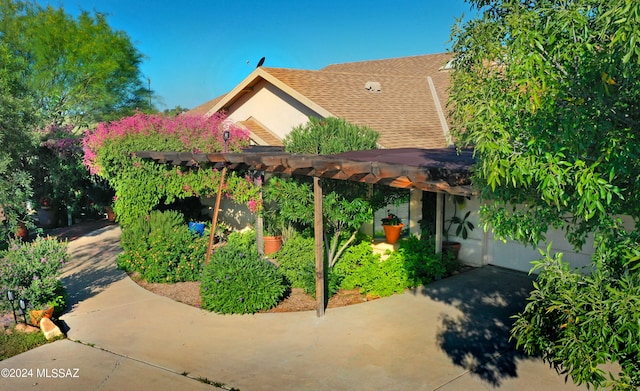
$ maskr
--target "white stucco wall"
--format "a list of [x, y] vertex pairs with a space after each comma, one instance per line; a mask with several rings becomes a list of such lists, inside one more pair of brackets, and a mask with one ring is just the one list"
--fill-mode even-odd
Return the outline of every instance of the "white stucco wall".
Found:
[[307, 123], [310, 116], [314, 116], [318, 117], [319, 115], [302, 104], [283, 91], [269, 83], [262, 81], [253, 87], [253, 91], [244, 95], [239, 99], [229, 108], [227, 113], [229, 119], [235, 122], [244, 121], [251, 117], [255, 119], [280, 138], [284, 138], [291, 130], [294, 127]]
[[[477, 198], [465, 199], [464, 204], [458, 207], [457, 216], [463, 218], [467, 211], [471, 211], [468, 221], [474, 225], [475, 229], [469, 232], [467, 239], [455, 236], [456, 227], [458, 226], [454, 225], [450, 228], [448, 238], [445, 232], [443, 232], [445, 240], [460, 242], [461, 246], [459, 254], [459, 259], [462, 263], [473, 266], [480, 266], [484, 264], [483, 257], [483, 244], [485, 237], [483, 230], [480, 226], [478, 213], [479, 209], [479, 203]], [[445, 231], [449, 225], [449, 221], [454, 213], [454, 207], [453, 196], [449, 195], [445, 195], [445, 221], [443, 229]]]

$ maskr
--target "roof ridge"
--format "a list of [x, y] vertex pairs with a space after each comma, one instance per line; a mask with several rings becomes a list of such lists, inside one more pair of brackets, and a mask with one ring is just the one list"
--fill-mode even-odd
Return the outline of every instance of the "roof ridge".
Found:
[[272, 67], [266, 68], [265, 66], [264, 70], [268, 72], [273, 69], [278, 70], [290, 71], [297, 72], [312, 72], [325, 75], [350, 75], [373, 76], [380, 76], [400, 78], [407, 78], [426, 77], [430, 74], [417, 74], [387, 73], [369, 72], [365, 73], [361, 72], [337, 71], [320, 69], [321, 70], [311, 70], [292, 68], [280, 68]]
[[389, 61], [399, 61], [411, 59], [415, 59], [428, 57], [435, 56], [449, 55], [453, 56], [453, 53], [449, 52], [442, 52], [438, 53], [431, 53], [419, 55], [406, 56], [398, 57], [391, 57], [379, 59], [355, 61], [329, 64], [319, 70], [322, 70], [328, 67], [337, 66], [356, 64], [365, 63], [382, 62]]

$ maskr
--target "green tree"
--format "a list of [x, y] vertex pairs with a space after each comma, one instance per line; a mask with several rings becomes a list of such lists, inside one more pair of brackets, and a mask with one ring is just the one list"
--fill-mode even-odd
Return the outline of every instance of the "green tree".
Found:
[[26, 204], [32, 194], [31, 185], [31, 178], [26, 169], [27, 159], [34, 148], [35, 142], [29, 131], [34, 119], [30, 114], [28, 96], [26, 90], [20, 81], [19, 76], [21, 70], [19, 64], [10, 53], [4, 44], [0, 41], [0, 152], [0, 203], [7, 219], [6, 223], [0, 222], [0, 248], [5, 244], [9, 234], [13, 233], [19, 219], [24, 219], [27, 211]]
[[0, 35], [13, 54], [24, 62], [25, 68], [22, 73], [25, 85], [31, 92], [38, 112], [44, 124], [61, 124], [72, 123], [78, 126], [84, 126], [133, 114], [136, 109], [150, 110], [149, 93], [141, 76], [139, 67], [143, 56], [133, 45], [126, 33], [114, 30], [108, 25], [105, 14], [83, 12], [76, 18], [66, 13], [63, 8], [43, 7], [34, 2], [13, 0], [0, 0]]
[[176, 116], [186, 112], [190, 110], [188, 108], [184, 108], [179, 105], [171, 109], [165, 109], [163, 112], [164, 115], [169, 116]]
[[[513, 334], [519, 345], [531, 354], [539, 354], [557, 369], [570, 375], [574, 382], [625, 389], [640, 387], [640, 276], [638, 230], [625, 228], [618, 215], [630, 215], [637, 225], [640, 214], [640, 193], [637, 185], [640, 174], [640, 46], [640, 3], [626, 0], [523, 1], [515, 0], [470, 0], [478, 10], [478, 18], [456, 25], [452, 33], [454, 60], [450, 106], [455, 135], [461, 145], [474, 146], [478, 160], [474, 181], [484, 201], [481, 215], [487, 228], [490, 224], [498, 237], [515, 239], [533, 245], [546, 242], [545, 233], [551, 228], [562, 228], [568, 240], [577, 247], [583, 246], [590, 232], [596, 237], [592, 271], [587, 276], [563, 264], [561, 254], [550, 254], [550, 246], [535, 267], [540, 273], [524, 312], [517, 316]], [[622, 369], [608, 380], [600, 365], [615, 362]]]

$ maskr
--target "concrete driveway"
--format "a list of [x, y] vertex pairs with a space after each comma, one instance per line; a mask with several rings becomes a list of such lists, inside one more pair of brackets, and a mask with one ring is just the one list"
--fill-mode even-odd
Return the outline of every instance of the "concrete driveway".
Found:
[[[183, 389], [290, 390], [555, 390], [587, 389], [576, 387], [539, 360], [526, 357], [508, 341], [510, 316], [523, 307], [532, 280], [524, 274], [492, 267], [475, 269], [404, 294], [343, 308], [328, 309], [325, 317], [317, 318], [315, 312], [244, 315], [219, 315], [185, 305], [151, 293], [141, 288], [115, 267], [114, 258], [119, 251], [119, 227], [109, 226], [71, 242], [72, 259], [63, 277], [69, 290], [72, 307], [61, 319], [66, 323], [68, 339], [52, 343], [1, 362], [0, 369], [32, 369], [32, 376], [21, 378], [0, 377], [0, 389], [109, 390], [136, 389], [170, 390]], [[55, 368], [77, 377], [49, 376]]]

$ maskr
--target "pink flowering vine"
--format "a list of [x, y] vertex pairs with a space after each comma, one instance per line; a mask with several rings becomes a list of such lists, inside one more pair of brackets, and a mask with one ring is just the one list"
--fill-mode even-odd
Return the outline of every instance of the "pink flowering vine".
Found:
[[108, 123], [100, 123], [94, 130], [86, 130], [82, 142], [84, 155], [83, 164], [88, 167], [92, 174], [100, 173], [101, 168], [96, 160], [101, 147], [109, 141], [113, 141], [132, 136], [139, 136], [143, 137], [156, 136], [178, 141], [181, 145], [181, 151], [204, 152], [215, 152], [222, 151], [224, 147], [223, 132], [228, 129], [230, 135], [227, 147], [229, 151], [238, 150], [240, 146], [247, 145], [249, 140], [248, 131], [227, 121], [224, 113], [218, 113], [208, 117], [203, 116], [183, 115], [171, 117], [160, 114], [151, 114], [137, 113], [132, 116]]

